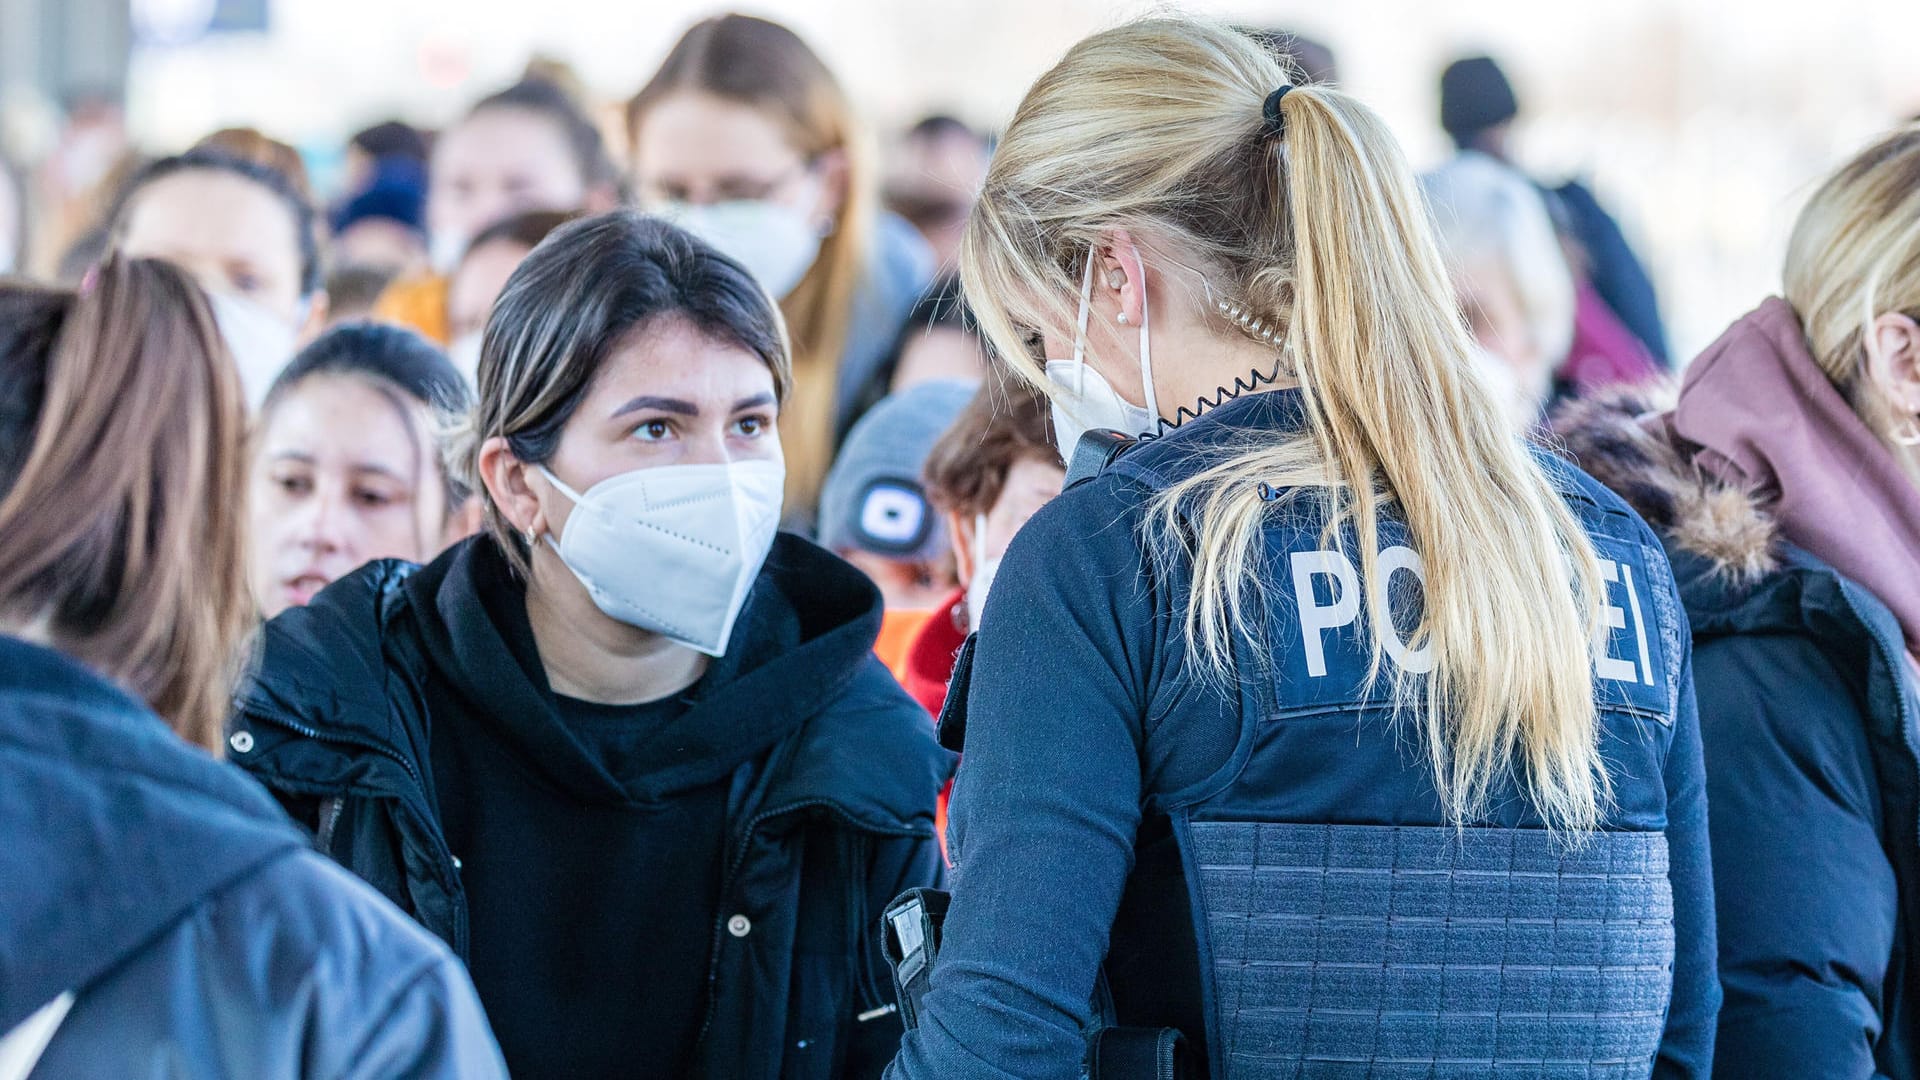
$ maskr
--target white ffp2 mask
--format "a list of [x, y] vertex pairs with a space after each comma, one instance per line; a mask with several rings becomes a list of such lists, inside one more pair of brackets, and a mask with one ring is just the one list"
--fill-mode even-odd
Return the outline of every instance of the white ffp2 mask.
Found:
[[799, 209], [763, 200], [737, 200], [711, 204], [667, 203], [659, 209], [659, 214], [744, 266], [775, 300], [783, 298], [795, 289], [819, 256], [821, 233]]
[[295, 326], [256, 303], [221, 292], [209, 291], [207, 295], [217, 326], [238, 370], [249, 409], [256, 410], [261, 406], [273, 382], [294, 356], [299, 340]]
[[1084, 358], [1096, 250], [1089, 252], [1083, 276], [1072, 359], [1049, 359], [1044, 367], [1046, 376], [1056, 389], [1050, 400], [1056, 442], [1063, 460], [1069, 462], [1080, 439], [1088, 430], [1109, 429], [1136, 436], [1152, 431], [1159, 421], [1150, 357], [1149, 323], [1144, 274], [1141, 283], [1142, 314], [1139, 332], [1140, 369], [1146, 405], [1138, 406], [1126, 401]]
[[712, 657], [724, 656], [736, 621], [778, 530], [785, 474], [782, 462], [758, 460], [724, 464], [672, 465], [637, 470], [610, 477], [579, 494], [542, 468], [545, 477], [576, 504], [557, 542], [547, 537], [563, 562], [587, 590], [595, 605], [610, 618], [663, 636]]
[[974, 522], [974, 568], [967, 587], [966, 602], [969, 630], [976, 632], [980, 629], [982, 615], [989, 591], [1002, 559], [1001, 555], [988, 556], [986, 552], [987, 538], [986, 514], [976, 514]]

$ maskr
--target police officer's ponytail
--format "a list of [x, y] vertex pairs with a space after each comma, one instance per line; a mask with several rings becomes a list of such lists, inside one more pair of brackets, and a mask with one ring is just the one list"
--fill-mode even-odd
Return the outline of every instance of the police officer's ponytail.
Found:
[[[1489, 791], [1506, 776], [1517, 777], [1549, 825], [1580, 832], [1601, 822], [1610, 790], [1598, 747], [1589, 652], [1600, 580], [1593, 546], [1472, 372], [1471, 345], [1410, 169], [1382, 120], [1355, 99], [1326, 87], [1299, 85], [1261, 45], [1226, 27], [1155, 18], [1086, 39], [1035, 84], [1003, 137], [963, 245], [963, 280], [980, 324], [1003, 356], [1020, 356], [1031, 328], [1072, 328], [1079, 257], [1120, 227], [1167, 257], [1194, 302], [1245, 313], [1283, 343], [1282, 370], [1299, 380], [1310, 436], [1275, 435], [1162, 494], [1149, 517], [1155, 551], [1172, 549], [1194, 569], [1186, 616], [1191, 663], [1212, 675], [1231, 677], [1238, 657], [1260, 654], [1254, 613], [1271, 587], [1257, 560], [1260, 530], [1272, 508], [1257, 485], [1310, 488], [1326, 501], [1329, 518], [1371, 538], [1383, 503], [1394, 502], [1424, 563], [1426, 616], [1410, 647], [1431, 650], [1432, 672], [1418, 679], [1374, 656], [1374, 669], [1397, 680], [1403, 719], [1419, 730], [1441, 800], [1456, 823], [1483, 816]], [[1372, 542], [1357, 552], [1364, 588], [1382, 583]], [[1245, 332], [1248, 320], [1222, 318], [1222, 333]], [[1046, 390], [1037, 367], [1020, 372]], [[1219, 371], [1223, 385], [1247, 373]]]

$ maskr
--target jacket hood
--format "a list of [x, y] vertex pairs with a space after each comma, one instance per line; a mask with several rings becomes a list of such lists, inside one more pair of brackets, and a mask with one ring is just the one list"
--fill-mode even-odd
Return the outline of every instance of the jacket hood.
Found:
[[1762, 491], [1730, 481], [1697, 465], [1666, 422], [1677, 391], [1666, 383], [1644, 387], [1612, 389], [1564, 404], [1553, 416], [1551, 428], [1566, 456], [1600, 483], [1615, 492], [1669, 541], [1669, 546], [1696, 558], [1711, 575], [1733, 586], [1751, 585], [1782, 566], [1784, 539]]
[[305, 848], [306, 842], [269, 795], [239, 771], [184, 743], [150, 710], [84, 667], [49, 649], [0, 637], [0, 808], [0, 992], [0, 1033], [8, 1030], [60, 993], [82, 988], [156, 938], [205, 898], [276, 858]]
[[[889, 771], [874, 758], [890, 752], [886, 737], [857, 729], [871, 719], [847, 701], [874, 695], [873, 673], [892, 683], [870, 653], [883, 613], [878, 590], [855, 568], [796, 536], [778, 536], [737, 624], [729, 649], [690, 690], [690, 706], [661, 729], [677, 760], [634, 780], [616, 780], [583, 750], [558, 719], [555, 698], [541, 666], [525, 614], [524, 591], [489, 538], [468, 539], [419, 571], [398, 563], [374, 563], [327, 588], [306, 608], [288, 611], [268, 625], [261, 674], [246, 696], [245, 708], [289, 716], [334, 743], [366, 744], [424, 767], [428, 741], [419, 688], [428, 665], [452, 686], [475, 716], [495, 724], [527, 754], [530, 763], [567, 787], [613, 801], [649, 801], [718, 780], [807, 724], [810, 742], [872, 741], [843, 762], [851, 775], [820, 775], [823, 799], [864, 791], [884, 804], [912, 808], [919, 800], [906, 792], [884, 793]], [[912, 704], [894, 686], [892, 704]]]

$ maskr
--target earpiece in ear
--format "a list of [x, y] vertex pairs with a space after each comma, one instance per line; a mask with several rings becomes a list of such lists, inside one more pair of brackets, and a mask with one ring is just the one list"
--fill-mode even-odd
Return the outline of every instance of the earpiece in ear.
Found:
[[1107, 283], [1110, 288], [1117, 289], [1121, 288], [1125, 283], [1125, 274], [1121, 271], [1116, 269], [1109, 272], [1107, 279]]

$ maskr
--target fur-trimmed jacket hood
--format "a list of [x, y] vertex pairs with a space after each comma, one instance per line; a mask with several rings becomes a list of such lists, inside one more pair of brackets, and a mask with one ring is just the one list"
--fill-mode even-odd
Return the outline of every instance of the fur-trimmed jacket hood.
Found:
[[1692, 668], [1705, 763], [1723, 1002], [1716, 1036], [1714, 1076], [1873, 1076], [1920, 1080], [1920, 969], [1911, 946], [1920, 915], [1920, 696], [1900, 623], [1875, 594], [1791, 542], [1765, 492], [1739, 488], [1698, 463], [1699, 450], [1674, 432], [1666, 400], [1653, 393], [1615, 392], [1562, 407], [1551, 426], [1560, 451], [1638, 510], [1665, 543], [1693, 636]]
[[1785, 541], [1764, 493], [1732, 484], [1699, 465], [1667, 420], [1677, 394], [1672, 385], [1615, 388], [1588, 398], [1569, 401], [1555, 412], [1550, 427], [1560, 452], [1622, 498], [1676, 549], [1697, 556], [1730, 585], [1750, 585], [1780, 568]]

